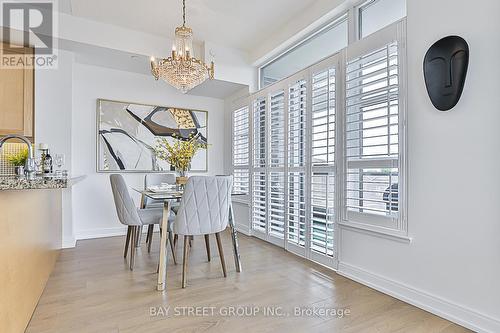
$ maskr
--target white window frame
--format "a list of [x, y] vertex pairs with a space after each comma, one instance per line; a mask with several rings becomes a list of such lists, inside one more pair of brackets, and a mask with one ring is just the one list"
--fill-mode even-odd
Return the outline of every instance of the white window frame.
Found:
[[[352, 8], [352, 14], [351, 18], [353, 23], [353, 42], [363, 39], [362, 34], [362, 18], [361, 11], [373, 5], [382, 0], [359, 0]], [[390, 26], [390, 25], [399, 22], [397, 21], [386, 26], [379, 30], [383, 30], [386, 27]], [[368, 35], [363, 38], [369, 37]]]
[[[362, 55], [383, 47], [392, 42], [398, 42], [398, 56], [399, 88], [398, 99], [399, 109], [398, 113], [399, 119], [399, 138], [398, 167], [399, 171], [398, 188], [398, 215], [393, 224], [387, 224], [387, 219], [379, 218], [373, 215], [368, 217], [366, 214], [350, 212], [348, 213], [345, 206], [346, 189], [342, 189], [342, 214], [339, 223], [340, 227], [349, 227], [374, 232], [380, 234], [404, 239], [408, 239], [408, 228], [406, 216], [407, 208], [407, 160], [406, 156], [407, 148], [406, 130], [407, 114], [407, 84], [406, 61], [407, 57], [406, 48], [406, 18], [399, 21], [388, 26], [353, 44], [345, 50], [344, 68], [348, 60]], [[347, 168], [347, 163], [345, 158], [343, 158], [343, 177], [345, 180]], [[344, 132], [341, 137], [345, 137]], [[345, 104], [342, 109], [345, 110]], [[345, 147], [345, 139], [343, 144]]]

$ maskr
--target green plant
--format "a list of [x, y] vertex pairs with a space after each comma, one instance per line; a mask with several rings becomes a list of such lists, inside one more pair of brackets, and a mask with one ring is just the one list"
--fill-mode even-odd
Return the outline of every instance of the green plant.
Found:
[[28, 149], [25, 148], [16, 153], [8, 154], [6, 157], [7, 161], [13, 165], [14, 166], [24, 166], [28, 157]]

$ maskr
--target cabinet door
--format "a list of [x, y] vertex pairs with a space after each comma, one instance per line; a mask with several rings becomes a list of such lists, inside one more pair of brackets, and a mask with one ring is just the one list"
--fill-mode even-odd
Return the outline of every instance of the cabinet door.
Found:
[[[0, 68], [0, 136], [10, 134], [17, 134], [32, 138], [34, 137], [33, 128], [33, 102], [34, 86], [33, 79], [34, 71], [30, 68], [22, 68], [10, 69]], [[32, 49], [24, 48], [26, 53], [32, 54]]]

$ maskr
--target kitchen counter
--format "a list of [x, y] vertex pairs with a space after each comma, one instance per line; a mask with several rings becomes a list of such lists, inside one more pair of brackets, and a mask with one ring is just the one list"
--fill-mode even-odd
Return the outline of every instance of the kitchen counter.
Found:
[[72, 177], [68, 179], [51, 179], [37, 178], [34, 180], [20, 179], [16, 177], [12, 176], [2, 177], [0, 175], [0, 191], [11, 190], [25, 190], [48, 189], [61, 189], [70, 187], [84, 179], [85, 179], [85, 176]]
[[68, 185], [68, 180], [64, 179], [51, 179], [37, 178], [34, 180], [20, 179], [16, 177], [0, 177], [0, 190], [22, 190], [45, 189], [57, 189], [66, 188]]
[[68, 239], [74, 239], [73, 228], [71, 217], [71, 187], [86, 178], [84, 176], [74, 176], [66, 180], [60, 179], [46, 179], [40, 178], [30, 181], [13, 177], [0, 177], [0, 262], [2, 266], [0, 273], [0, 285], [2, 289], [0, 300], [0, 332], [23, 332], [31, 317], [41, 294], [52, 271], [63, 243], [63, 231]]

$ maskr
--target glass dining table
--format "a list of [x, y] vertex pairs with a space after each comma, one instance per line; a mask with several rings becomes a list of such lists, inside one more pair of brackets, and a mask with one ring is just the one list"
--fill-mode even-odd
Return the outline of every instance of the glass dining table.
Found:
[[[183, 194], [182, 190], [174, 190], [155, 192], [145, 189], [140, 189], [134, 188], [135, 191], [141, 193], [143, 200], [145, 196], [153, 200], [163, 201], [163, 216], [160, 225], [161, 230], [167, 230], [168, 224], [168, 219], [173, 203], [181, 200]], [[157, 290], [161, 291], [165, 290], [166, 286], [167, 256], [167, 241], [168, 237], [167, 232], [161, 232], [161, 240], [158, 275]], [[232, 245], [236, 272], [241, 272], [242, 268], [240, 256], [237, 232], [235, 227], [234, 214], [232, 204], [230, 202], [230, 208], [228, 225], [229, 225], [232, 241]], [[240, 196], [245, 195], [244, 193], [232, 193], [232, 196]]]

